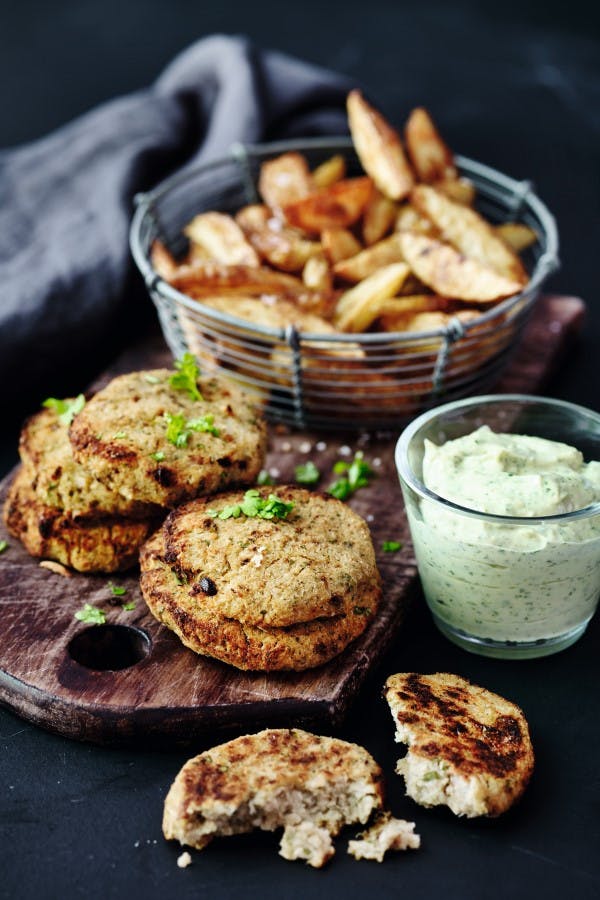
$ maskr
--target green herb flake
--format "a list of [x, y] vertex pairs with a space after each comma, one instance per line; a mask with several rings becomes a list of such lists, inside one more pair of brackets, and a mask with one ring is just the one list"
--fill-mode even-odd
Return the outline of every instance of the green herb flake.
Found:
[[106, 616], [104, 611], [88, 603], [86, 603], [83, 608], [77, 611], [74, 615], [75, 618], [80, 621], [88, 624], [101, 625], [106, 623]]
[[313, 461], [309, 460], [306, 463], [300, 464], [295, 467], [295, 479], [297, 483], [302, 484], [313, 485], [318, 483], [321, 477], [321, 473]]
[[166, 412], [165, 419], [167, 424], [166, 437], [169, 442], [180, 448], [185, 447], [192, 432], [210, 433], [218, 437], [219, 431], [214, 424], [214, 415], [208, 414], [196, 419], [186, 420], [182, 414], [172, 415]]
[[122, 605], [122, 609], [125, 611], [130, 611], [136, 608], [136, 602], [134, 601], [130, 601]]
[[335, 463], [333, 469], [334, 474], [339, 474], [344, 476], [332, 482], [327, 491], [339, 500], [346, 500], [359, 489], [368, 485], [370, 479], [375, 473], [369, 464], [364, 460], [362, 451], [357, 451], [351, 463], [339, 460]]
[[113, 596], [122, 596], [127, 593], [127, 588], [122, 586], [116, 585], [112, 582], [110, 580], [107, 584], [107, 586]]
[[155, 452], [150, 454], [150, 457], [157, 462], [162, 462], [165, 458], [165, 453], [162, 451], [157, 451]]
[[371, 611], [369, 607], [358, 606], [354, 606], [353, 611], [355, 615], [368, 615], [372, 612]]
[[0, 554], [5, 552], [7, 550], [9, 546], [8, 541], [4, 540], [0, 540]]
[[74, 417], [84, 408], [86, 401], [83, 394], [79, 394], [74, 400], [66, 400], [50, 397], [43, 401], [42, 406], [45, 408], [53, 409], [56, 413], [61, 424], [68, 426], [72, 423]]
[[422, 781], [427, 782], [438, 779], [442, 776], [436, 771], [429, 771], [422, 776]]
[[275, 482], [273, 478], [267, 470], [263, 469], [259, 473], [257, 477], [257, 484], [261, 486], [269, 486], [274, 485]]
[[176, 371], [169, 379], [170, 386], [176, 389], [185, 391], [192, 400], [197, 401], [202, 400], [203, 398], [197, 386], [197, 380], [199, 376], [199, 369], [194, 356], [190, 353], [185, 353], [180, 360], [176, 360], [174, 364]]
[[144, 379], [147, 383], [152, 384], [156, 384], [160, 383], [161, 379], [157, 376], [152, 374], [153, 373], [147, 373], [144, 375]]
[[382, 551], [391, 553], [396, 552], [402, 549], [403, 543], [393, 540], [387, 540], [382, 542]]
[[127, 436], [125, 432], [123, 431], [119, 431], [113, 435], [113, 439], [123, 439]]
[[273, 494], [269, 494], [267, 499], [262, 498], [257, 488], [246, 491], [242, 503], [227, 506], [220, 510], [210, 510], [208, 515], [224, 520], [231, 518], [238, 518], [242, 515], [252, 518], [260, 518], [268, 520], [277, 519], [285, 519], [294, 507], [294, 502], [287, 503]]

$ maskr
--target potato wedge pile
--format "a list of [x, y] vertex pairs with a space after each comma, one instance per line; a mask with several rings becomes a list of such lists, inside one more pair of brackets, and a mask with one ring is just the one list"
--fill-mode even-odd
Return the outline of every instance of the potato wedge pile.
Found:
[[257, 185], [262, 202], [246, 206], [233, 215], [215, 211], [200, 213], [183, 229], [190, 243], [186, 259], [177, 262], [157, 240], [151, 250], [152, 265], [161, 277], [190, 297], [238, 317], [243, 309], [249, 321], [265, 322], [260, 305], [281, 307], [271, 319], [301, 328], [306, 323], [312, 333], [413, 332], [438, 329], [454, 317], [470, 322], [493, 305], [521, 291], [529, 278], [518, 254], [537, 240], [536, 233], [521, 223], [490, 224], [473, 207], [476, 191], [468, 180], [460, 177], [452, 154], [426, 110], [418, 107], [409, 115], [403, 137], [354, 89], [347, 99], [348, 119], [354, 146], [365, 174], [349, 178], [344, 157], [336, 154], [311, 171], [307, 159], [299, 152], [288, 152], [263, 163]]

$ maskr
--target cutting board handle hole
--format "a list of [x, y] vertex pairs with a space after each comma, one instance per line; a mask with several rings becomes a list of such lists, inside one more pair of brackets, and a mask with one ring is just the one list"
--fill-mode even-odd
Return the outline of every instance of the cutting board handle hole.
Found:
[[151, 647], [150, 638], [143, 630], [127, 626], [107, 624], [103, 625], [91, 626], [80, 632], [69, 642], [68, 651], [71, 658], [81, 666], [96, 671], [111, 671], [129, 668], [142, 661], [149, 654]]

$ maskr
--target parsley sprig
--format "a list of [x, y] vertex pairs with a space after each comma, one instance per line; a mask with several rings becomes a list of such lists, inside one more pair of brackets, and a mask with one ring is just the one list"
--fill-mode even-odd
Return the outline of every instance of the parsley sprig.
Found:
[[73, 616], [78, 620], [88, 624], [101, 625], [106, 623], [106, 616], [103, 610], [88, 603], [86, 603], [83, 608], [77, 611]]
[[382, 542], [382, 550], [385, 552], [396, 552], [402, 549], [403, 545], [401, 542], [393, 540], [386, 540]]
[[56, 413], [61, 424], [68, 426], [72, 423], [74, 417], [84, 408], [86, 402], [84, 394], [80, 394], [73, 400], [50, 397], [43, 401], [42, 406], [45, 408], [53, 409]]
[[209, 433], [215, 436], [219, 437], [219, 430], [214, 424], [214, 416], [210, 413], [198, 418], [186, 420], [183, 414], [173, 414], [165, 413], [165, 420], [167, 424], [166, 438], [171, 443], [180, 448], [186, 446], [190, 437], [193, 432]]
[[170, 386], [176, 389], [185, 391], [191, 399], [197, 401], [203, 399], [197, 385], [197, 380], [200, 374], [198, 366], [194, 357], [191, 353], [185, 353], [181, 359], [175, 361], [174, 366], [177, 371], [169, 377], [169, 382]]
[[111, 580], [107, 583], [107, 587], [113, 596], [117, 597], [122, 596], [128, 592], [126, 587], [114, 584]]
[[352, 462], [347, 462], [339, 459], [334, 465], [333, 470], [334, 473], [342, 476], [331, 483], [328, 489], [329, 493], [338, 499], [345, 500], [351, 496], [360, 488], [367, 486], [370, 478], [375, 474], [370, 465], [364, 460], [362, 451], [357, 451]]
[[220, 510], [209, 510], [209, 516], [225, 520], [231, 518], [238, 518], [243, 515], [247, 517], [256, 518], [256, 517], [269, 520], [276, 519], [285, 519], [295, 506], [294, 502], [287, 503], [273, 494], [269, 494], [267, 499], [262, 498], [257, 488], [246, 491], [242, 503], [226, 506]]
[[309, 460], [305, 463], [300, 464], [295, 467], [295, 479], [297, 483], [310, 485], [317, 484], [321, 477], [320, 471], [312, 460]]

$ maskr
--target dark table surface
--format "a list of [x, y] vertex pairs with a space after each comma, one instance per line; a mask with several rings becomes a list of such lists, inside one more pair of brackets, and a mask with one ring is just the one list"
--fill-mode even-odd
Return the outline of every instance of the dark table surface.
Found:
[[[275, 835], [259, 834], [214, 842], [186, 871], [177, 867], [178, 848], [162, 840], [160, 825], [163, 798], [174, 776], [190, 752], [110, 749], [75, 743], [44, 732], [5, 711], [0, 712], [1, 778], [0, 897], [33, 897], [353, 897], [362, 895], [465, 898], [600, 896], [600, 732], [597, 697], [600, 620], [594, 620], [579, 644], [551, 658], [518, 663], [470, 657], [437, 634], [421, 602], [416, 603], [393, 649], [363, 689], [339, 735], [366, 745], [385, 769], [393, 812], [415, 820], [424, 842], [420, 852], [393, 855], [382, 865], [354, 862], [341, 847], [331, 865], [321, 873], [278, 859]], [[430, 107], [453, 149], [519, 177], [530, 177], [559, 221], [562, 268], [549, 285], [555, 291], [583, 296], [590, 309], [581, 341], [547, 392], [599, 410], [597, 367], [600, 333], [597, 266], [600, 241], [600, 31], [597, 11], [587, 3], [530, 2], [409, 4], [378, 1], [323, 4], [312, 0], [291, 4], [148, 0], [74, 0], [49, 4], [24, 0], [0, 17], [0, 147], [34, 139], [101, 101], [147, 84], [179, 49], [199, 37], [216, 31], [247, 34], [257, 42], [342, 71], [359, 80], [392, 118], [400, 122], [415, 104]], [[379, 695], [386, 675], [398, 671], [456, 671], [520, 703], [528, 717], [537, 754], [536, 773], [520, 805], [498, 821], [459, 821], [446, 810], [421, 810], [403, 796], [401, 779], [392, 773], [397, 755], [390, 716]], [[3, 474], [16, 460], [17, 424], [9, 420], [0, 440], [0, 469]], [[91, 373], [75, 359], [72, 384], [78, 391]], [[94, 364], [106, 366], [116, 346]]]

